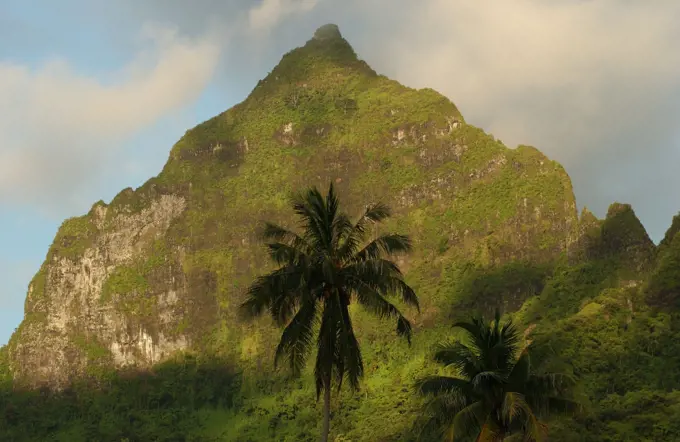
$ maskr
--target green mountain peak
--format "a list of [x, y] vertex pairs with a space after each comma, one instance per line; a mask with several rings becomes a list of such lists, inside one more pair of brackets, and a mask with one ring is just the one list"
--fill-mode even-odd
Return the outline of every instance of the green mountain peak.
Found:
[[673, 217], [671, 225], [667, 230], [664, 236], [659, 245], [659, 248], [666, 248], [670, 246], [678, 232], [680, 232], [680, 213], [679, 213]]
[[343, 91], [338, 91], [338, 86], [348, 82], [357, 82], [378, 76], [364, 61], [360, 60], [349, 42], [343, 38], [337, 25], [329, 24], [321, 27], [316, 31], [313, 37], [302, 46], [292, 50], [285, 54], [275, 68], [261, 81], [250, 95], [249, 100], [262, 100], [272, 96], [277, 96], [291, 88], [302, 88], [319, 93], [323, 91], [332, 92], [342, 96]]
[[[175, 144], [161, 173], [139, 188], [122, 190], [110, 203], [96, 202], [87, 214], [63, 221], [42, 265], [28, 287], [24, 319], [0, 355], [0, 440], [316, 440], [318, 424], [311, 365], [298, 381], [272, 368], [281, 331], [269, 319], [245, 323], [237, 311], [251, 283], [273, 267], [257, 233], [263, 219], [296, 230], [297, 223], [288, 203], [291, 193], [314, 185], [324, 188], [334, 182], [344, 211], [355, 217], [376, 201], [389, 204], [394, 216], [370, 233], [404, 232], [412, 239], [413, 253], [396, 260], [420, 300], [420, 311], [397, 306], [413, 325], [413, 347], [396, 339], [391, 324], [376, 320], [354, 302], [348, 306], [364, 359], [366, 394], [340, 397], [342, 405], [333, 416], [333, 440], [415, 440], [412, 425], [421, 407], [410, 388], [413, 380], [438, 369], [431, 363], [433, 348], [450, 337], [451, 320], [500, 309], [529, 333], [533, 348], [549, 348], [581, 384], [593, 406], [575, 418], [550, 420], [550, 438], [558, 442], [614, 440], [677, 440], [680, 403], [677, 361], [678, 325], [670, 314], [680, 307], [680, 216], [675, 218], [658, 252], [630, 205], [614, 203], [602, 221], [584, 207], [579, 218], [570, 180], [564, 168], [530, 145], [512, 149], [466, 121], [452, 101], [431, 89], [414, 90], [373, 71], [354, 51], [335, 25], [322, 25], [302, 47], [289, 51], [244, 101], [187, 131]], [[34, 392], [39, 385], [53, 391]]]
[[[654, 248], [630, 206], [615, 204], [602, 222], [585, 209], [579, 219], [570, 179], [563, 167], [530, 145], [511, 149], [479, 128], [467, 123], [452, 100], [431, 89], [414, 90], [377, 73], [360, 59], [335, 25], [324, 25], [304, 45], [287, 53], [244, 101], [187, 131], [175, 144], [161, 173], [139, 188], [122, 190], [108, 205], [98, 201], [86, 215], [64, 221], [43, 264], [28, 288], [25, 318], [1, 356], [15, 384], [65, 389], [73, 379], [106, 376], [127, 366], [145, 370], [188, 353], [230, 362], [245, 381], [238, 394], [275, 416], [267, 394], [305, 404], [309, 391], [286, 383], [286, 374], [274, 372], [272, 363], [280, 330], [264, 320], [255, 325], [243, 322], [236, 312], [250, 283], [271, 268], [266, 249], [258, 242], [258, 228], [264, 219], [294, 229], [296, 221], [288, 207], [290, 193], [314, 185], [325, 188], [333, 181], [346, 213], [358, 216], [369, 203], [381, 201], [392, 207], [393, 216], [383, 229], [410, 234], [415, 251], [397, 262], [421, 300], [421, 313], [403, 308], [414, 329], [414, 351], [394, 340], [391, 325], [375, 321], [359, 309], [352, 319], [367, 362], [366, 379], [373, 391], [357, 408], [347, 409], [346, 423], [362, 409], [385, 409], [380, 419], [398, 423], [381, 433], [362, 432], [369, 424], [359, 423], [346, 431], [351, 440], [403, 440], [413, 410], [400, 408], [403, 403], [413, 406], [401, 382], [423, 371], [420, 361], [449, 329], [449, 319], [501, 307], [509, 315], [533, 305], [527, 317], [534, 321], [577, 314], [581, 301], [597, 295], [603, 262], [624, 261], [640, 274], [654, 258]], [[234, 413], [246, 440], [265, 440], [257, 416]], [[581, 291], [581, 275], [592, 275], [590, 286]], [[300, 433], [290, 433], [288, 440], [306, 440]], [[557, 267], [566, 262], [576, 268]]]
[[338, 39], [342, 39], [342, 35], [339, 28], [336, 24], [327, 24], [320, 27], [316, 30], [314, 34], [313, 39], [323, 41], [333, 40]]

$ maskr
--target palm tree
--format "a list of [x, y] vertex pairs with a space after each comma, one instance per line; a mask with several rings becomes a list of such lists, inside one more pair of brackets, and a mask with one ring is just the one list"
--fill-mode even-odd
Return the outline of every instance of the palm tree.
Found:
[[315, 332], [317, 353], [314, 373], [317, 397], [324, 391], [324, 413], [322, 441], [327, 441], [330, 427], [330, 408], [331, 386], [333, 379], [339, 391], [345, 377], [352, 388], [357, 391], [363, 372], [362, 356], [353, 329], [348, 307], [353, 299], [378, 316], [396, 318], [398, 334], [407, 337], [410, 346], [412, 329], [410, 323], [394, 305], [385, 298], [390, 294], [399, 295], [404, 302], [418, 308], [418, 299], [413, 289], [406, 284], [399, 267], [385, 257], [390, 254], [409, 251], [411, 247], [409, 238], [403, 235], [387, 234], [380, 236], [364, 245], [371, 226], [390, 217], [390, 209], [381, 203], [368, 206], [358, 221], [352, 222], [348, 216], [340, 211], [338, 199], [331, 183], [326, 198], [314, 187], [293, 197], [292, 208], [301, 221], [302, 232], [298, 234], [271, 223], [265, 223], [262, 237], [267, 243], [269, 255], [279, 268], [257, 279], [250, 287], [242, 309], [251, 317], [258, 316], [267, 310], [279, 325], [285, 325], [275, 356], [275, 366], [283, 358], [287, 359], [294, 374], [299, 374], [312, 347]]
[[419, 380], [416, 385], [417, 392], [428, 398], [422, 418], [421, 438], [426, 435], [427, 440], [493, 442], [517, 440], [537, 442], [544, 439], [547, 427], [538, 419], [551, 413], [575, 410], [579, 405], [568, 395], [574, 381], [569, 377], [561, 374], [538, 372], [532, 367], [528, 344], [520, 350], [520, 334], [510, 320], [501, 326], [500, 315], [496, 313], [495, 320], [488, 323], [478, 317], [469, 322], [461, 322], [454, 325], [464, 330], [470, 341], [468, 345], [457, 342], [442, 344], [433, 358], [438, 362], [457, 370], [461, 377], [431, 376]]

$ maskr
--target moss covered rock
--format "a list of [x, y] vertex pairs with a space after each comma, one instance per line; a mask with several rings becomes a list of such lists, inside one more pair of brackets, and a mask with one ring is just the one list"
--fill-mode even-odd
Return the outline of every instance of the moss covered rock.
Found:
[[613, 203], [609, 208], [605, 219], [599, 224], [599, 230], [590, 228], [587, 234], [587, 256], [591, 259], [613, 259], [619, 261], [625, 269], [635, 272], [644, 272], [653, 266], [656, 253], [656, 247], [649, 237], [644, 227], [629, 204]]
[[680, 213], [673, 217], [671, 225], [667, 230], [665, 234], [663, 239], [659, 242], [659, 250], [660, 252], [665, 248], [669, 247], [677, 233], [680, 232]]
[[646, 289], [647, 302], [652, 306], [677, 310], [680, 309], [680, 233], [676, 233], [672, 241], [663, 250], [656, 268], [649, 280]]
[[[678, 307], [680, 241], [675, 219], [659, 255], [630, 206], [614, 203], [603, 221], [584, 208], [579, 220], [569, 178], [564, 169], [531, 146], [509, 149], [482, 130], [468, 124], [452, 102], [431, 89], [413, 90], [379, 75], [359, 59], [335, 26], [324, 26], [302, 47], [289, 52], [245, 101], [190, 130], [173, 146], [163, 171], [137, 189], [124, 189], [110, 203], [96, 202], [87, 215], [65, 221], [28, 289], [24, 320], [0, 355], [0, 382], [14, 381], [10, 393], [23, 383], [60, 388], [86, 376], [110, 385], [100, 393], [66, 391], [42, 409], [30, 398], [20, 415], [1, 401], [14, 393], [0, 396], [0, 438], [36, 440], [162, 440], [295, 441], [316, 440], [320, 421], [309, 367], [300, 380], [273, 371], [273, 354], [280, 332], [265, 318], [254, 324], [241, 323], [236, 311], [250, 282], [270, 268], [263, 248], [255, 240], [258, 221], [269, 220], [291, 227], [294, 221], [286, 199], [292, 190], [335, 182], [346, 210], [357, 215], [367, 203], [382, 200], [396, 211], [387, 229], [412, 236], [416, 252], [398, 262], [421, 300], [421, 314], [406, 310], [416, 330], [412, 348], [394, 337], [392, 325], [376, 320], [352, 304], [353, 320], [366, 364], [361, 394], [339, 393], [340, 406], [333, 404], [333, 438], [337, 441], [415, 441], [411, 426], [420, 406], [411, 388], [416, 378], [437, 371], [430, 363], [434, 345], [451, 336], [451, 319], [501, 308], [525, 328], [527, 339], [554, 353], [556, 370], [576, 374], [589, 406], [583, 416], [550, 421], [550, 438], [555, 441], [676, 440], [680, 435], [674, 412], [678, 406], [679, 373], [680, 335], [672, 310]], [[111, 369], [156, 367], [142, 377], [111, 376]], [[39, 416], [48, 409], [42, 426], [15, 416]], [[210, 364], [229, 366], [229, 376], [217, 375]], [[645, 301], [672, 312], [654, 312]], [[232, 384], [232, 367], [240, 380]]]
[[[28, 292], [25, 318], [8, 346], [10, 364], [17, 379], [32, 384], [65, 385], [71, 377], [86, 373], [87, 367], [107, 356], [114, 366], [150, 366], [178, 351], [194, 350], [237, 358], [244, 370], [259, 373], [270, 366], [278, 331], [265, 320], [255, 325], [241, 323], [235, 312], [247, 285], [269, 265], [255, 235], [258, 221], [267, 219], [289, 226], [294, 221], [286, 201], [290, 193], [305, 186], [336, 184], [347, 212], [358, 214], [365, 204], [380, 200], [392, 206], [396, 215], [387, 228], [412, 235], [416, 252], [400, 263], [422, 300], [423, 314], [413, 320], [424, 331], [445, 319], [457, 291], [447, 287], [457, 266], [469, 263], [480, 268], [513, 269], [507, 263], [517, 260], [531, 264], [521, 278], [506, 287], [512, 300], [494, 300], [516, 309], [528, 295], [540, 289], [544, 273], [531, 266], [554, 261], [574, 243], [578, 221], [570, 178], [562, 167], [531, 146], [510, 149], [480, 129], [468, 124], [452, 101], [430, 89], [414, 90], [378, 74], [359, 58], [335, 26], [322, 27], [304, 46], [287, 53], [267, 77], [261, 80], [245, 101], [190, 130], [173, 146], [163, 171], [136, 190], [126, 188], [108, 204], [97, 202], [87, 215], [65, 222]], [[379, 360], [379, 348], [395, 345], [394, 357], [408, 357], [405, 349], [388, 342], [392, 334], [358, 313], [357, 328], [368, 359]]]

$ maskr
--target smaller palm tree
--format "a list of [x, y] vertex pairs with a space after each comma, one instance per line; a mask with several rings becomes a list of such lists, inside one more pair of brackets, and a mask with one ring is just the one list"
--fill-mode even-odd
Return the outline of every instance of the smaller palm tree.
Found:
[[421, 421], [420, 440], [495, 442], [516, 440], [537, 442], [545, 439], [547, 427], [538, 419], [552, 413], [572, 411], [579, 406], [571, 397], [570, 392], [574, 382], [569, 376], [553, 373], [539, 373], [532, 367], [529, 346], [520, 349], [520, 334], [511, 321], [500, 324], [500, 314], [496, 313], [495, 320], [488, 323], [478, 317], [468, 322], [460, 322], [453, 325], [464, 330], [470, 342], [466, 344], [454, 342], [441, 345], [434, 357], [437, 362], [457, 370], [461, 377], [431, 376], [419, 380], [416, 385], [417, 392], [428, 398]]

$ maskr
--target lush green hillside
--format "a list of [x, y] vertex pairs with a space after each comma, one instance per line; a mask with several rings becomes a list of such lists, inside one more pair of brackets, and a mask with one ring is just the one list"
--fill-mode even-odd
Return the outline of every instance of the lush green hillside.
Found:
[[[415, 333], [412, 347], [396, 337], [391, 323], [379, 322], [352, 304], [355, 325], [364, 356], [366, 374], [360, 394], [344, 392], [334, 400], [332, 435], [336, 441], [409, 441], [420, 404], [411, 387], [416, 378], [439, 370], [430, 359], [434, 344], [452, 336], [452, 320], [499, 307], [530, 331], [526, 338], [553, 353], [549, 363], [577, 376], [588, 405], [581, 416], [551, 422], [551, 441], [680, 440], [678, 381], [677, 325], [674, 314], [680, 283], [676, 273], [680, 247], [676, 222], [657, 251], [630, 206], [615, 204], [602, 222], [586, 211], [578, 218], [570, 180], [563, 168], [530, 146], [509, 149], [480, 129], [467, 124], [454, 104], [433, 90], [412, 90], [373, 72], [333, 27], [326, 27], [304, 46], [289, 52], [244, 102], [188, 131], [174, 147], [162, 172], [137, 190], [125, 189], [109, 205], [99, 201], [87, 215], [65, 221], [28, 291], [25, 320], [0, 354], [0, 435], [2, 440], [203, 441], [316, 440], [321, 425], [310, 368], [300, 380], [273, 370], [273, 354], [280, 330], [265, 319], [252, 324], [241, 321], [236, 310], [253, 278], [270, 269], [264, 250], [255, 240], [259, 220], [292, 224], [286, 196], [303, 187], [336, 182], [345, 210], [357, 216], [365, 204], [380, 200], [393, 207], [396, 216], [385, 228], [412, 236], [416, 252], [398, 262], [421, 301], [421, 313], [403, 308], [414, 324]], [[131, 362], [138, 370], [120, 369]]]

